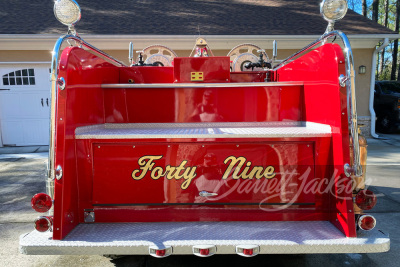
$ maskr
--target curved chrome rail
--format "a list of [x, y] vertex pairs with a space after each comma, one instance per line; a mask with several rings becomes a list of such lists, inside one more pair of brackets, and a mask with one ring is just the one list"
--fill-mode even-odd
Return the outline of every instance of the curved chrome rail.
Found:
[[317, 45], [321, 43], [325, 43], [328, 38], [333, 37], [338, 37], [342, 40], [344, 48], [343, 52], [345, 56], [346, 76], [344, 77], [337, 77], [339, 78], [338, 82], [346, 84], [347, 92], [348, 119], [350, 130], [350, 134], [353, 142], [353, 166], [351, 167], [347, 163], [345, 166], [345, 172], [348, 174], [352, 173], [356, 176], [362, 176], [362, 167], [360, 161], [360, 154], [358, 134], [356, 103], [355, 82], [355, 76], [353, 55], [350, 43], [347, 37], [343, 32], [339, 31], [333, 31], [323, 35], [315, 41], [284, 60], [279, 64], [275, 66], [273, 70], [277, 70], [293, 61], [295, 59], [299, 57], [304, 53], [315, 47]]
[[[110, 56], [104, 52], [98, 49], [87, 43], [82, 39], [78, 36], [74, 35], [66, 35], [60, 37], [56, 42], [52, 52], [51, 71], [50, 77], [51, 85], [51, 99], [50, 122], [50, 131], [49, 154], [47, 170], [47, 175], [49, 179], [54, 180], [55, 178], [55, 161], [54, 157], [55, 155], [55, 137], [56, 131], [55, 126], [57, 95], [57, 85], [62, 83], [58, 78], [58, 69], [59, 59], [61, 48], [64, 42], [69, 40], [73, 40], [80, 46], [84, 46], [90, 50], [95, 52], [108, 61], [113, 64], [117, 66], [126, 66], [125, 64]], [[52, 187], [52, 185], [48, 183], [48, 187], [47, 192], [52, 196], [53, 194], [52, 189], [48, 189]]]
[[[362, 176], [362, 168], [360, 162], [360, 158], [358, 134], [355, 87], [355, 77], [353, 56], [349, 40], [343, 32], [339, 31], [333, 31], [323, 35], [315, 41], [281, 62], [281, 63], [275, 66], [273, 70], [277, 70], [293, 61], [295, 59], [322, 42], [323, 43], [329, 38], [334, 36], [338, 37], [342, 40], [344, 47], [344, 52], [346, 60], [346, 76], [341, 80], [346, 84], [347, 92], [348, 115], [348, 119], [350, 127], [350, 132], [353, 142], [353, 167], [348, 167], [347, 163], [345, 167], [345, 173], [353, 173], [357, 176]], [[58, 66], [59, 56], [62, 44], [67, 40], [75, 40], [80, 46], [84, 46], [89, 49], [95, 52], [117, 66], [126, 66], [125, 64], [117, 60], [100, 50], [87, 43], [79, 37], [74, 35], [65, 35], [58, 39], [54, 47], [52, 54], [52, 62], [50, 79], [52, 83], [51, 90], [50, 136], [48, 168], [48, 176], [51, 180], [55, 180], [55, 166], [54, 162], [55, 142], [55, 127], [56, 105], [57, 97], [58, 71]], [[51, 195], [54, 193], [48, 191]]]

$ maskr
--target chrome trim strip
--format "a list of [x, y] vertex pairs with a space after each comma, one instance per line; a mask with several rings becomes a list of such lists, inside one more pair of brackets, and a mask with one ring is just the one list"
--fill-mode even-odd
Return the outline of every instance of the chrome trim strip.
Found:
[[362, 167], [360, 161], [360, 155], [358, 135], [357, 113], [356, 108], [355, 76], [353, 55], [350, 43], [347, 37], [343, 32], [339, 31], [333, 31], [323, 35], [315, 41], [284, 60], [279, 64], [274, 67], [274, 71], [278, 70], [284, 66], [288, 64], [299, 57], [304, 53], [315, 47], [317, 45], [325, 42], [328, 38], [333, 37], [338, 37], [342, 40], [344, 48], [343, 52], [345, 56], [346, 76], [347, 99], [348, 113], [348, 121], [350, 130], [350, 134], [353, 141], [353, 165], [350, 171], [356, 176], [362, 176]]
[[277, 86], [281, 87], [286, 86], [302, 86], [305, 84], [302, 82], [252, 82], [250, 83], [167, 83], [145, 84], [102, 84], [100, 88], [111, 88], [120, 89], [125, 88], [123, 89], [134, 88], [225, 88], [248, 87], [273, 87]]
[[[55, 137], [56, 131], [55, 126], [57, 99], [58, 70], [59, 59], [61, 48], [64, 42], [68, 40], [74, 40], [79, 46], [83, 46], [94, 52], [98, 54], [106, 60], [113, 64], [117, 66], [126, 66], [125, 64], [115, 59], [104, 52], [100, 50], [89, 44], [79, 37], [74, 35], [64, 35], [59, 38], [56, 42], [53, 49], [52, 53], [51, 70], [50, 78], [51, 84], [51, 98], [50, 121], [50, 133], [49, 150], [49, 154], [47, 172], [48, 178], [54, 180], [55, 176], [55, 167], [54, 163], [55, 151]], [[51, 192], [46, 192], [50, 195], [54, 194]], [[47, 191], [51, 190], [49, 186]]]

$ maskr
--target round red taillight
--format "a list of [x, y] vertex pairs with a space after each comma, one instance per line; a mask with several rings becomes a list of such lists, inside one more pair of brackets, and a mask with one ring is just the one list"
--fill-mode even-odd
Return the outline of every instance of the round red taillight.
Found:
[[369, 190], [362, 190], [358, 192], [355, 198], [355, 202], [358, 207], [363, 210], [369, 210], [373, 208], [376, 205], [377, 199], [376, 195], [371, 191]]
[[52, 217], [42, 216], [38, 218], [34, 221], [35, 227], [35, 229], [40, 232], [46, 232], [50, 230], [51, 230], [52, 224]]
[[368, 231], [373, 229], [376, 225], [376, 220], [373, 216], [369, 215], [363, 215], [359, 217], [358, 222], [358, 226], [363, 230]]
[[51, 197], [44, 193], [39, 193], [35, 195], [34, 195], [31, 200], [31, 204], [33, 209], [38, 212], [45, 212], [49, 211], [52, 206], [52, 201]]

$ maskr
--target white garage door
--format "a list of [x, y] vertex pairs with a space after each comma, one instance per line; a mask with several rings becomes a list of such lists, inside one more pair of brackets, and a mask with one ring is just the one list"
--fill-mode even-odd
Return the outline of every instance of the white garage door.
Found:
[[24, 64], [22, 65], [0, 65], [0, 111], [1, 133], [2, 141], [3, 145], [16, 146], [41, 145], [48, 145], [49, 141], [49, 123], [50, 101], [49, 65], [34, 65]]

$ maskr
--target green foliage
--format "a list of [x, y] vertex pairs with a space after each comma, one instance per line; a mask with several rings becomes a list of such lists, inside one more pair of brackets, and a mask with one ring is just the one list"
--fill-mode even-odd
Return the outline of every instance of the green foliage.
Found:
[[[378, 23], [394, 31], [395, 31], [396, 27], [396, 5], [398, 0], [379, 0]], [[390, 80], [393, 62], [392, 51], [393, 53], [393, 42], [383, 51], [385, 52], [377, 54], [377, 59], [376, 80]], [[349, 8], [362, 15], [362, 0], [348, 0], [348, 4]], [[372, 20], [372, 0], [366, 0], [367, 4], [367, 17]], [[396, 67], [396, 77], [398, 77], [398, 70]], [[399, 59], [399, 52], [395, 60]], [[398, 62], [397, 65], [398, 66], [400, 62]], [[400, 51], [400, 49], [397, 50]]]

